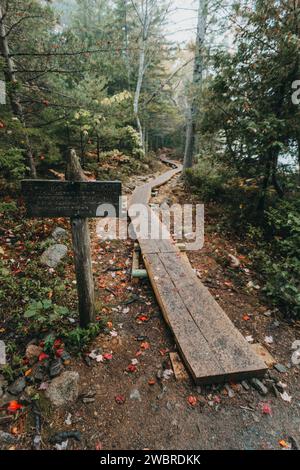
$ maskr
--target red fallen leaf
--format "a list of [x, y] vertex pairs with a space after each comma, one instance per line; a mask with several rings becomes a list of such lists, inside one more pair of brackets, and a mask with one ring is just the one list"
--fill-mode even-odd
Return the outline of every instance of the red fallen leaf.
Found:
[[5, 125], [3, 121], [0, 121], [0, 128], [5, 128]]
[[216, 404], [220, 404], [221, 402], [221, 398], [219, 396], [215, 396], [214, 399], [214, 403]]
[[101, 442], [97, 442], [95, 446], [95, 450], [100, 451], [102, 450], [102, 443]]
[[198, 401], [196, 397], [192, 396], [190, 396], [189, 398], [188, 396], [188, 401], [189, 405], [194, 406], [192, 407], [196, 406]]
[[63, 354], [64, 353], [64, 349], [57, 349], [55, 353], [56, 357], [60, 358]]
[[116, 403], [120, 405], [124, 404], [126, 400], [125, 396], [123, 395], [117, 395], [115, 398]]
[[42, 352], [39, 356], [39, 362], [41, 362], [49, 358], [49, 354], [48, 356], [47, 354], [43, 352], [43, 354]]
[[53, 345], [54, 349], [59, 349], [62, 344], [62, 340], [58, 339], [56, 340], [55, 340]]
[[150, 349], [150, 344], [147, 342], [143, 342], [141, 345], [141, 349], [146, 350]]
[[131, 373], [135, 373], [137, 371], [137, 367], [135, 365], [131, 364], [127, 367], [127, 371]]
[[249, 315], [244, 315], [243, 318], [244, 321], [249, 321], [251, 319]]
[[108, 360], [112, 360], [113, 356], [112, 354], [107, 353], [103, 355], [103, 359]]
[[137, 351], [135, 355], [135, 357], [139, 357], [144, 353], [141, 351]]
[[272, 415], [272, 411], [270, 406], [267, 404], [263, 404], [262, 409], [262, 413], [268, 415]]
[[150, 386], [154, 386], [156, 384], [156, 380], [154, 379], [150, 379], [148, 382], [148, 383]]
[[149, 317], [145, 315], [142, 315], [138, 317], [137, 320], [141, 322], [147, 322], [149, 321]]
[[10, 401], [8, 405], [7, 410], [12, 413], [16, 413], [19, 410], [23, 408], [24, 407], [17, 402], [18, 401], [12, 400], [14, 401]]

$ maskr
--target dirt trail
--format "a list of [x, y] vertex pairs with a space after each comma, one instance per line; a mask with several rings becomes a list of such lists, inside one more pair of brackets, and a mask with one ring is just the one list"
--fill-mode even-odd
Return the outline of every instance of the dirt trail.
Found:
[[[75, 405], [56, 411], [49, 424], [48, 431], [76, 429], [82, 432], [84, 438], [82, 443], [70, 443], [69, 448], [94, 449], [281, 449], [279, 441], [288, 440], [290, 436], [300, 441], [300, 397], [298, 368], [290, 368], [285, 375], [272, 370], [273, 375], [288, 385], [287, 391], [292, 397], [292, 403], [285, 403], [281, 397], [275, 397], [271, 391], [264, 397], [251, 387], [247, 392], [240, 384], [200, 387], [196, 387], [191, 381], [177, 382], [174, 377], [163, 378], [164, 371], [170, 370], [169, 351], [176, 351], [176, 347], [157, 304], [149, 282], [144, 280], [140, 285], [131, 285], [130, 270], [133, 245], [132, 240], [106, 242], [98, 240], [94, 230], [92, 238], [94, 263], [97, 284], [100, 288], [101, 315], [107, 317], [108, 333], [99, 336], [90, 349], [98, 349], [103, 353], [112, 353], [112, 359], [104, 363], [92, 362], [89, 368], [83, 360], [71, 367], [79, 371], [81, 394], [93, 394], [95, 401], [86, 405], [80, 398]], [[208, 285], [234, 323], [245, 335], [252, 334], [256, 341], [263, 342], [266, 335], [273, 335], [275, 344], [269, 348], [278, 361], [286, 364], [290, 363], [291, 345], [296, 338], [296, 332], [288, 326], [262, 314], [267, 308], [260, 304], [256, 290], [246, 294], [231, 280], [229, 284], [227, 268], [219, 264], [217, 254], [222, 250], [232, 251], [232, 243], [209, 230], [204, 249], [191, 255], [190, 260], [204, 282]], [[160, 190], [154, 202], [180, 202], [185, 195], [181, 181], [176, 177]], [[263, 414], [263, 404], [269, 404], [273, 415]], [[197, 397], [197, 404], [193, 407], [187, 402], [190, 396]], [[72, 425], [65, 425], [65, 419], [70, 413]], [[242, 319], [246, 312], [250, 318], [249, 322]], [[213, 225], [214, 221], [209, 219], [209, 224]]]

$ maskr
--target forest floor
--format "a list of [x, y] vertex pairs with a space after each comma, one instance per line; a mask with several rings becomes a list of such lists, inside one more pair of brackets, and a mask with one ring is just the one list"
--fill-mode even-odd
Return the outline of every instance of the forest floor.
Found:
[[[99, 335], [89, 347], [90, 352], [97, 350], [97, 354], [109, 354], [109, 360], [101, 362], [73, 358], [67, 369], [78, 371], [80, 378], [80, 394], [76, 403], [60, 408], [52, 408], [42, 416], [42, 448], [54, 449], [54, 445], [49, 443], [49, 437], [57, 432], [75, 430], [81, 432], [82, 441], [68, 439], [68, 449], [188, 449], [288, 449], [297, 447], [300, 440], [300, 392], [299, 367], [291, 365], [291, 347], [294, 341], [300, 338], [300, 331], [287, 323], [275, 312], [269, 312], [268, 306], [263, 303], [260, 291], [254, 288], [258, 283], [247, 255], [247, 246], [241, 242], [217, 231], [218, 209], [214, 206], [206, 208], [206, 232], [204, 248], [198, 252], [187, 252], [192, 265], [233, 322], [245, 337], [252, 336], [254, 342], [263, 344], [273, 356], [276, 362], [285, 366], [284, 373], [273, 369], [265, 382], [269, 393], [264, 397], [251, 386], [236, 384], [197, 387], [189, 378], [178, 382], [169, 372], [171, 366], [168, 353], [176, 351], [176, 346], [160, 310], [148, 279], [132, 285], [130, 273], [133, 249], [133, 241], [105, 241], [97, 239], [96, 226], [92, 227], [93, 264], [101, 311], [106, 320], [109, 331]], [[187, 193], [179, 176], [160, 189], [153, 202], [197, 202], [195, 197]], [[34, 435], [33, 428], [27, 428], [27, 432], [21, 435], [18, 443], [6, 447], [30, 449]], [[241, 260], [238, 268], [230, 268], [229, 253]], [[127, 189], [129, 193], [136, 184], [141, 184], [141, 178], [133, 178]], [[280, 395], [273, 386], [276, 381], [280, 382], [285, 395]]]

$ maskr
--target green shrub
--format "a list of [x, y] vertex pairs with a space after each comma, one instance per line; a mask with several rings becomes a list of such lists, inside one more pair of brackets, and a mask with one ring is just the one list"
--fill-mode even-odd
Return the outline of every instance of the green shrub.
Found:
[[190, 185], [193, 191], [200, 195], [204, 202], [223, 200], [229, 188], [229, 184], [233, 177], [235, 176], [232, 170], [219, 163], [215, 163], [209, 158], [201, 158], [193, 168], [186, 171], [186, 176], [188, 184]]
[[266, 283], [264, 289], [265, 293], [273, 304], [279, 307], [281, 311], [289, 317], [300, 318], [300, 211], [299, 202], [283, 201], [275, 207], [269, 210], [266, 215], [266, 224], [264, 232], [264, 240], [255, 240], [259, 245], [259, 249], [255, 251], [253, 255], [257, 265], [264, 277]]
[[23, 178], [26, 170], [26, 167], [24, 163], [24, 157], [21, 149], [16, 148], [12, 148], [7, 150], [0, 150], [0, 176], [5, 179], [9, 181], [16, 180]]

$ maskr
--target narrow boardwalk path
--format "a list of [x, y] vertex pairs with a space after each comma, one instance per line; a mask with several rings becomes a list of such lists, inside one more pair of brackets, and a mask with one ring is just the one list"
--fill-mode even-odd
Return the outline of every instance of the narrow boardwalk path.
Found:
[[[184, 362], [196, 383], [214, 383], [241, 380], [248, 377], [262, 376], [267, 368], [265, 364], [252, 350], [250, 346], [209, 292], [198, 278], [187, 259], [181, 253], [174, 243], [169, 232], [167, 239], [147, 240], [138, 238], [143, 258], [154, 291], [166, 321], [172, 331]], [[130, 201], [130, 206], [137, 204], [144, 204], [149, 212], [153, 210], [148, 206], [151, 195], [152, 189], [163, 185], [182, 170], [182, 165], [163, 159], [163, 163], [168, 163], [177, 166], [135, 190]], [[152, 212], [155, 222], [162, 225], [157, 216]], [[133, 216], [132, 223], [135, 227], [135, 221]]]

